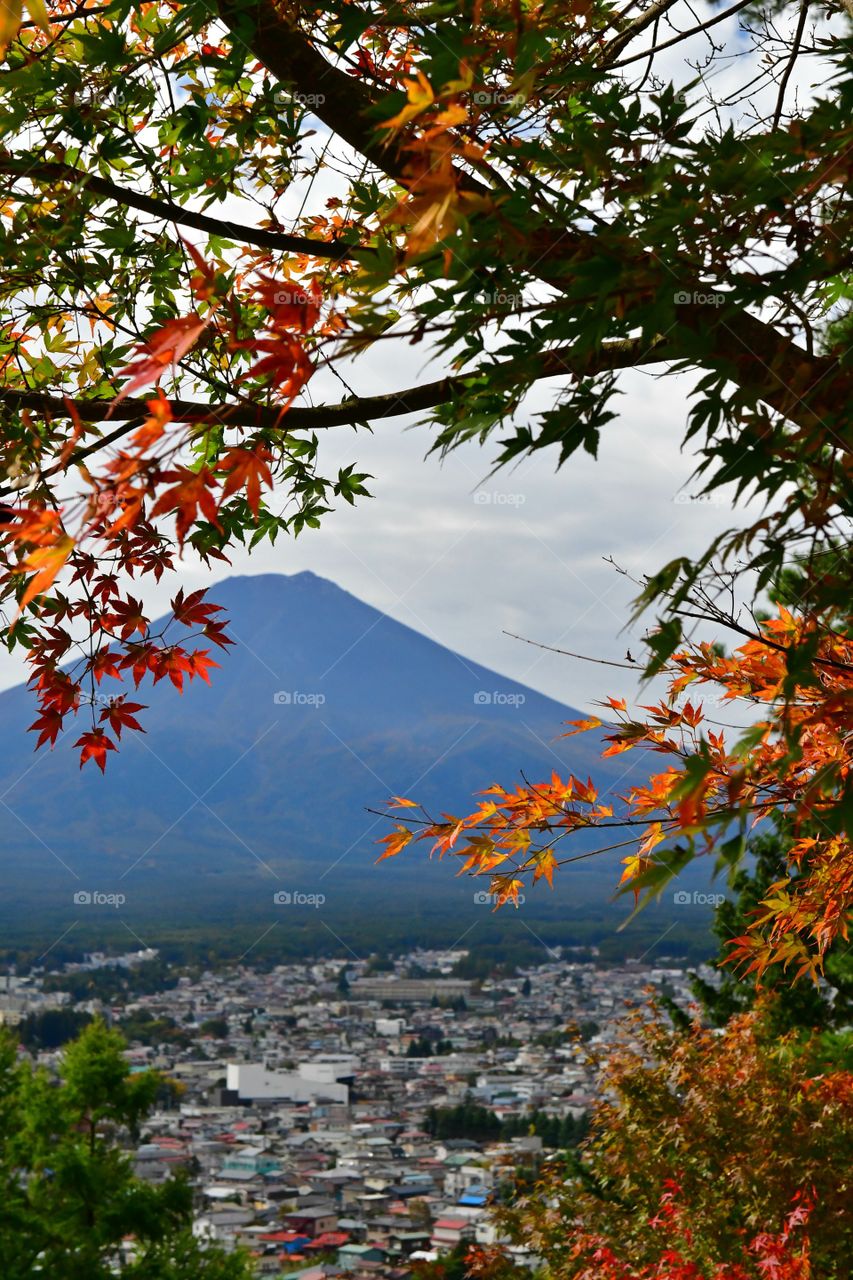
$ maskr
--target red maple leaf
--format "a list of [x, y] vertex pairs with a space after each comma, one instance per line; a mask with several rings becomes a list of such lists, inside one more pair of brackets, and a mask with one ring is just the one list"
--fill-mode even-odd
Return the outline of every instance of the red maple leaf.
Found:
[[80, 768], [90, 759], [95, 761], [103, 774], [105, 770], [106, 754], [109, 750], [115, 751], [116, 747], [102, 729], [96, 729], [83, 735], [74, 743], [75, 747], [81, 747]]
[[130, 728], [140, 732], [145, 732], [135, 717], [134, 713], [141, 710], [146, 709], [145, 705], [126, 701], [122, 698], [117, 698], [101, 711], [99, 719], [103, 723], [108, 722], [117, 738], [121, 737], [122, 728]]
[[57, 710], [51, 707], [45, 707], [35, 722], [29, 727], [30, 731], [40, 730], [36, 746], [36, 750], [48, 740], [53, 747], [63, 725], [63, 715]]
[[176, 510], [176, 529], [179, 543], [183, 544], [187, 533], [197, 518], [198, 509], [216, 528], [221, 528], [217, 516], [217, 505], [212, 490], [216, 482], [210, 470], [205, 467], [196, 473], [185, 467], [164, 473], [163, 480], [176, 482], [159, 497], [151, 512], [152, 518], [169, 511]]

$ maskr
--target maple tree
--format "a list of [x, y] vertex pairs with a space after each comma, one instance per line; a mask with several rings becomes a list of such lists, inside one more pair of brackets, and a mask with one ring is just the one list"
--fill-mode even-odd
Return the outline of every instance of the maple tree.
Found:
[[[570, 1152], [545, 1164], [540, 1181], [497, 1213], [502, 1238], [522, 1245], [542, 1261], [551, 1280], [756, 1280], [772, 1275], [777, 1280], [842, 1277], [849, 1263], [851, 1224], [845, 1206], [849, 1143], [853, 1121], [853, 1074], [826, 1061], [819, 1038], [778, 1037], [766, 1024], [766, 1007], [734, 1017], [721, 1033], [694, 1022], [686, 1033], [673, 1028], [656, 1005], [635, 1011], [622, 1023], [619, 1043], [609, 1047], [602, 1068], [600, 1099], [593, 1112], [592, 1135], [579, 1154]], [[471, 1276], [503, 1275], [506, 1252], [471, 1257]]]
[[717, 906], [712, 929], [719, 942], [717, 961], [720, 967], [712, 978], [694, 974], [691, 983], [693, 994], [700, 1003], [705, 1016], [713, 1025], [721, 1027], [735, 1014], [751, 1008], [758, 997], [773, 995], [766, 1009], [766, 1024], [781, 1033], [799, 1029], [804, 1035], [818, 1030], [832, 1035], [850, 1024], [853, 1011], [853, 956], [846, 941], [842, 938], [824, 954], [820, 983], [804, 982], [792, 984], [786, 971], [780, 967], [767, 969], [758, 979], [754, 973], [745, 976], [726, 964], [731, 940], [746, 933], [754, 920], [762, 902], [773, 885], [785, 880], [789, 872], [787, 856], [792, 839], [773, 827], [748, 842], [748, 863], [739, 867], [731, 878], [732, 895]]
[[[702, 640], [674, 652], [668, 663], [669, 695], [634, 716], [623, 699], [608, 699], [607, 708], [617, 721], [604, 734], [604, 757], [640, 749], [665, 757], [665, 767], [649, 779], [629, 786], [623, 797], [602, 796], [593, 781], [561, 776], [508, 789], [496, 784], [486, 789], [479, 805], [469, 815], [433, 817], [405, 796], [393, 802], [405, 816], [385, 838], [383, 858], [398, 854], [413, 843], [428, 841], [432, 851], [460, 859], [459, 874], [488, 875], [498, 906], [515, 901], [527, 881], [552, 883], [559, 866], [593, 855], [564, 853], [564, 841], [576, 833], [606, 831], [598, 852], [629, 844], [622, 881], [640, 905], [673, 881], [697, 853], [715, 853], [717, 869], [735, 868], [743, 856], [748, 832], [761, 820], [784, 814], [797, 833], [788, 851], [786, 872], [765, 890], [749, 929], [732, 940], [728, 960], [759, 976], [772, 964], [816, 975], [828, 948], [846, 936], [853, 897], [853, 856], [850, 844], [850, 753], [853, 640], [810, 615], [795, 616], [782, 606], [778, 617], [757, 623], [755, 634], [729, 656]], [[711, 685], [725, 704], [741, 699], [760, 709], [760, 717], [740, 735], [712, 728], [702, 704], [701, 685]], [[574, 722], [570, 734], [602, 729], [602, 722], [595, 717]]]
[[[315, 527], [333, 502], [363, 496], [368, 478], [353, 465], [322, 474], [322, 433], [413, 413], [432, 417], [436, 449], [498, 438], [498, 464], [547, 448], [561, 465], [580, 449], [595, 453], [624, 369], [697, 375], [685, 436], [706, 494], [729, 484], [770, 504], [748, 527], [721, 535], [695, 562], [680, 557], [642, 583], [641, 605], [658, 609], [645, 669], [672, 676], [672, 699], [699, 681], [766, 707], [766, 720], [735, 745], [704, 727], [697, 702], [662, 701], [642, 720], [618, 704], [612, 751], [646, 746], [671, 758], [666, 772], [629, 794], [627, 820], [643, 832], [626, 874], [640, 895], [657, 890], [698, 846], [737, 860], [744, 823], [781, 807], [798, 825], [789, 875], [770, 896], [762, 934], [744, 934], [736, 956], [759, 971], [776, 962], [811, 971], [845, 927], [853, 884], [848, 740], [850, 559], [844, 541], [850, 505], [850, 84], [849, 0], [809, 7], [743, 0], [702, 18], [683, 0], [613, 5], [604, 0], [217, 1], [56, 0], [3, 6], [0, 139], [1, 581], [6, 643], [26, 647], [38, 704], [37, 743], [53, 746], [72, 724], [81, 763], [104, 769], [124, 733], [143, 731], [146, 682], [205, 680], [230, 637], [203, 593], [173, 596], [171, 617], [156, 635], [133, 580], [168, 576], [185, 547], [209, 561], [227, 558], [229, 547]], [[609, 806], [588, 781], [556, 779], [542, 787], [494, 792], [473, 819], [420, 826], [448, 849], [464, 835], [470, 870], [497, 872], [500, 896], [513, 896], [521, 870], [549, 880], [557, 860], [551, 842], [579, 826], [610, 825]], [[368, 397], [351, 391], [363, 351], [421, 342], [449, 374]], [[763, 623], [720, 614], [720, 584], [745, 582], [752, 600], [800, 557], [803, 586], [794, 604]], [[692, 639], [697, 616], [735, 627], [746, 644], [728, 657]], [[338, 403], [308, 401], [320, 373], [341, 379], [347, 394]], [[551, 406], [533, 411], [525, 397], [543, 379], [557, 384]], [[319, 205], [316, 180], [333, 170], [339, 190]], [[724, 20], [737, 30], [734, 47], [717, 38]], [[823, 85], [798, 93], [812, 66]]]

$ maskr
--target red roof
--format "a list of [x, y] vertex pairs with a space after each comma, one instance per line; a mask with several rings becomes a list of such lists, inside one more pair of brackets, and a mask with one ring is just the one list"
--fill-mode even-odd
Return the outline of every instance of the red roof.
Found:
[[470, 1225], [467, 1219], [442, 1218], [436, 1221], [433, 1226], [434, 1230], [438, 1228], [460, 1230]]
[[313, 1240], [310, 1246], [305, 1246], [313, 1249], [331, 1247], [337, 1247], [347, 1243], [350, 1238], [348, 1233], [331, 1231], [322, 1233]]

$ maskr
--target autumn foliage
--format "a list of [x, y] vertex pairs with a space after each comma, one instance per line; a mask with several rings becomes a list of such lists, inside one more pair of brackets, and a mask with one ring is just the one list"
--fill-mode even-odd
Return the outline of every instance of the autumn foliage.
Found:
[[[604, 729], [604, 757], [640, 750], [663, 758], [665, 767], [619, 797], [603, 799], [592, 780], [556, 776], [509, 791], [498, 785], [488, 788], [477, 808], [462, 818], [444, 816], [437, 822], [405, 798], [396, 800], [405, 817], [384, 839], [386, 858], [414, 843], [428, 841], [431, 852], [459, 861], [459, 873], [488, 877], [498, 905], [514, 902], [527, 882], [552, 885], [557, 869], [572, 862], [571, 835], [601, 829], [601, 850], [623, 844], [636, 846], [625, 856], [622, 883], [639, 902], [661, 891], [695, 854], [715, 854], [718, 869], [738, 863], [749, 831], [771, 816], [784, 816], [797, 834], [788, 854], [790, 874], [769, 889], [752, 931], [732, 940], [730, 960], [744, 971], [762, 973], [770, 964], [781, 964], [795, 976], [819, 972], [822, 954], [838, 939], [846, 939], [853, 896], [853, 853], [845, 831], [851, 787], [850, 748], [853, 702], [853, 641], [816, 620], [782, 608], [730, 655], [721, 655], [711, 644], [701, 643], [673, 654], [668, 666], [668, 697], [630, 713], [625, 700], [608, 699], [609, 726], [596, 718], [574, 722], [570, 734]], [[715, 727], [718, 716], [734, 703], [744, 702], [757, 718], [741, 733]]]
[[[721, 1034], [695, 1023], [688, 1032], [673, 1029], [654, 1006], [633, 1012], [622, 1025], [621, 1039], [602, 1064], [602, 1098], [594, 1112], [592, 1136], [578, 1158], [559, 1158], [544, 1166], [542, 1178], [532, 1191], [521, 1191], [498, 1218], [508, 1243], [519, 1243], [544, 1262], [553, 1280], [807, 1280], [844, 1276], [851, 1249], [851, 1222], [846, 1207], [849, 1145], [853, 1136], [853, 1075], [832, 1066], [822, 1055], [819, 1042], [791, 1034], [778, 1040], [767, 1033], [765, 1008], [733, 1019]], [[474, 1259], [474, 1275], [489, 1271], [488, 1258]]]

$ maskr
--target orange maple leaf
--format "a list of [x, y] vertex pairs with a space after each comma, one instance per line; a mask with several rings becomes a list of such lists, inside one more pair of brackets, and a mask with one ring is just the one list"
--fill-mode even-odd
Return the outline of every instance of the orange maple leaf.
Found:
[[221, 500], [225, 499], [245, 486], [248, 505], [256, 518], [259, 512], [262, 482], [272, 489], [273, 481], [269, 464], [272, 456], [269, 450], [262, 445], [254, 449], [233, 448], [224, 456], [219, 465], [220, 469], [228, 473], [222, 489]]
[[156, 383], [169, 367], [174, 369], [183, 356], [194, 346], [208, 322], [194, 313], [188, 316], [175, 318], [169, 321], [149, 339], [137, 345], [138, 358], [119, 372], [120, 378], [128, 375], [130, 379], [116, 397], [114, 403], [118, 403], [131, 393], [152, 382]]

